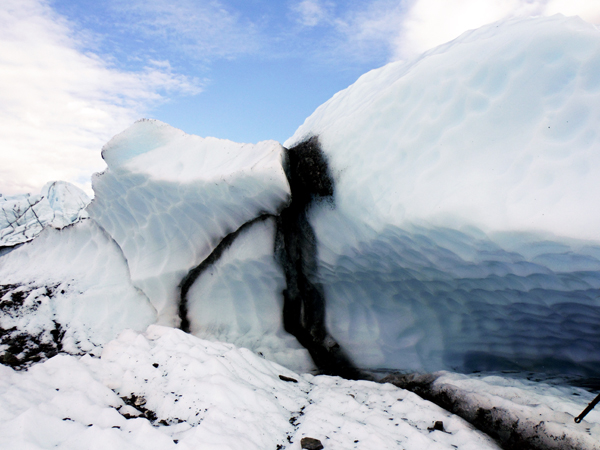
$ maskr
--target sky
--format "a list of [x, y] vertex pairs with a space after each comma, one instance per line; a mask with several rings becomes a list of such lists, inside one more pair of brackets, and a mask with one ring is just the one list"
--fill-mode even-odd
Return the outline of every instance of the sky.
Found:
[[600, 24], [600, 0], [103, 0], [0, 0], [0, 193], [5, 196], [38, 192], [47, 181], [62, 180], [73, 182], [91, 195], [90, 175], [106, 168], [100, 153], [105, 142], [140, 118], [156, 118], [189, 133], [252, 143], [268, 139], [284, 142], [320, 104], [355, 81], [362, 74], [392, 61], [408, 60], [471, 29], [505, 18], [555, 14], [578, 15], [590, 23]]

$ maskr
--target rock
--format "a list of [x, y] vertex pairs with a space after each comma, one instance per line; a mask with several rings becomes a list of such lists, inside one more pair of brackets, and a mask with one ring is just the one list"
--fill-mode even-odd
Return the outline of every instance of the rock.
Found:
[[437, 430], [440, 431], [445, 432], [443, 424], [443, 421], [436, 421], [433, 426], [428, 428], [429, 431], [433, 431]]
[[297, 383], [299, 382], [296, 379], [282, 375], [279, 375], [279, 378], [283, 381]]
[[313, 438], [309, 437], [305, 437], [301, 439], [301, 447], [302, 449], [311, 450], [320, 450], [324, 448], [320, 440]]

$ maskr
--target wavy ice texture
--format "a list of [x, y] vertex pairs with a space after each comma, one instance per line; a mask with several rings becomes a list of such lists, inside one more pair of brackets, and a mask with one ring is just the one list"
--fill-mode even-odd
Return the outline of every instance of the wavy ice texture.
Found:
[[59, 229], [76, 222], [83, 218], [88, 216], [85, 207], [89, 204], [90, 199], [85, 192], [70, 183], [62, 181], [48, 182], [42, 189], [41, 193], [36, 195], [26, 194], [7, 197], [0, 196], [0, 246], [13, 246], [34, 239], [47, 225]]
[[60, 230], [48, 227], [33, 241], [21, 246], [0, 258], [0, 277], [2, 290], [7, 292], [0, 303], [0, 327], [9, 332], [14, 326], [19, 332], [35, 337], [53, 330], [56, 322], [64, 332], [61, 344], [63, 350], [72, 353], [89, 352], [114, 338], [125, 328], [143, 330], [156, 320], [156, 312], [146, 297], [131, 284], [126, 262], [120, 249], [110, 237], [90, 218]]
[[274, 141], [265, 141], [254, 145], [188, 135], [159, 121], [145, 120], [138, 122], [111, 140], [102, 150], [109, 169], [93, 178], [95, 198], [88, 208], [90, 215], [112, 236], [122, 249], [130, 268], [133, 284], [144, 291], [158, 311], [160, 323], [173, 325], [178, 323], [179, 284], [188, 271], [202, 262], [225, 236], [261, 214], [276, 214], [289, 200], [289, 187], [281, 164], [282, 146]]
[[502, 21], [468, 33], [407, 63], [398, 62], [370, 72], [318, 108], [284, 145], [288, 148], [313, 135], [317, 135], [336, 181], [334, 210], [324, 204], [310, 212], [318, 243], [320, 280], [326, 292], [329, 330], [360, 366], [424, 370], [452, 369], [462, 371], [509, 368], [600, 374], [600, 246], [600, 210], [596, 206], [600, 191], [600, 31], [578, 18], [557, 17]]
[[274, 244], [275, 226], [274, 219], [270, 218], [253, 224], [242, 232], [214, 264], [206, 268], [192, 286], [188, 294], [188, 315], [192, 334], [201, 338], [227, 342], [250, 349], [263, 355], [268, 359], [300, 372], [307, 372], [315, 368], [308, 353], [293, 336], [284, 331], [282, 323], [283, 311], [283, 298], [281, 293], [285, 288], [285, 278], [281, 268], [274, 255]]

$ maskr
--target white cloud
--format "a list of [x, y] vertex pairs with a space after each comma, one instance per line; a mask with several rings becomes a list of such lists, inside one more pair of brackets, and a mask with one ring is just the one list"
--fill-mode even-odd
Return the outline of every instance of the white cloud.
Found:
[[[544, 15], [561, 13], [567, 16], [578, 15], [589, 22], [600, 25], [600, 0], [370, 0], [372, 1], [353, 4], [335, 17], [329, 16], [327, 22], [337, 32], [337, 40], [334, 40], [332, 54], [341, 54], [361, 60], [374, 59], [374, 55], [386, 55], [389, 60], [407, 59], [421, 53], [426, 50], [454, 39], [464, 32], [504, 18]], [[319, 5], [317, 0], [305, 0], [307, 12], [307, 22], [311, 19], [310, 11], [317, 10], [313, 4]], [[316, 21], [319, 15], [315, 11], [314, 16]]]
[[302, 0], [292, 6], [292, 10], [295, 14], [296, 20], [304, 26], [313, 27], [330, 20], [330, 16], [332, 7], [333, 6], [331, 2], [324, 2], [320, 0]]
[[0, 193], [7, 195], [24, 192], [37, 192], [46, 181], [59, 179], [73, 182], [89, 191], [90, 174], [105, 167], [100, 156], [101, 145], [146, 112], [150, 106], [162, 100], [161, 92], [199, 93], [198, 83], [183, 76], [174, 74], [167, 62], [154, 62], [141, 72], [127, 72], [116, 70], [95, 54], [85, 54], [79, 49], [68, 22], [59, 16], [42, 0], [2, 0], [0, 7]]
[[215, 57], [232, 57], [238, 55], [251, 53], [258, 50], [260, 46], [259, 34], [253, 23], [234, 10], [217, 0], [110, 0], [111, 8], [117, 13], [116, 17], [120, 22], [121, 26], [142, 36], [161, 40], [178, 52], [184, 52], [189, 56], [200, 60]]
[[400, 31], [395, 35], [394, 44], [395, 50], [392, 59], [402, 59], [422, 52], [428, 49], [454, 39], [464, 32], [504, 18], [544, 15], [549, 15], [561, 13], [567, 16], [577, 15], [592, 23], [600, 23], [600, 1], [581, 0], [430, 0], [416, 0], [398, 25]]
[[594, 24], [600, 24], [600, 1], [596, 0], [549, 0], [545, 9], [545, 13], [549, 15], [557, 13], [561, 13], [567, 16], [578, 15], [583, 19]]

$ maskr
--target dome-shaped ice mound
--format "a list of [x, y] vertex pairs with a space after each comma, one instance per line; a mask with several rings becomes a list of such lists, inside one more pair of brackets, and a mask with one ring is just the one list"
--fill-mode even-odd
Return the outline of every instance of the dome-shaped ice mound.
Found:
[[444, 368], [463, 370], [512, 368], [600, 374], [600, 207], [600, 31], [578, 18], [554, 17], [500, 22], [469, 32], [411, 62], [396, 62], [370, 72], [318, 108], [284, 145], [289, 147], [317, 135], [335, 180], [335, 209], [326, 203], [311, 211], [311, 220], [318, 241], [319, 279], [326, 292], [328, 329], [360, 366], [434, 370]]

